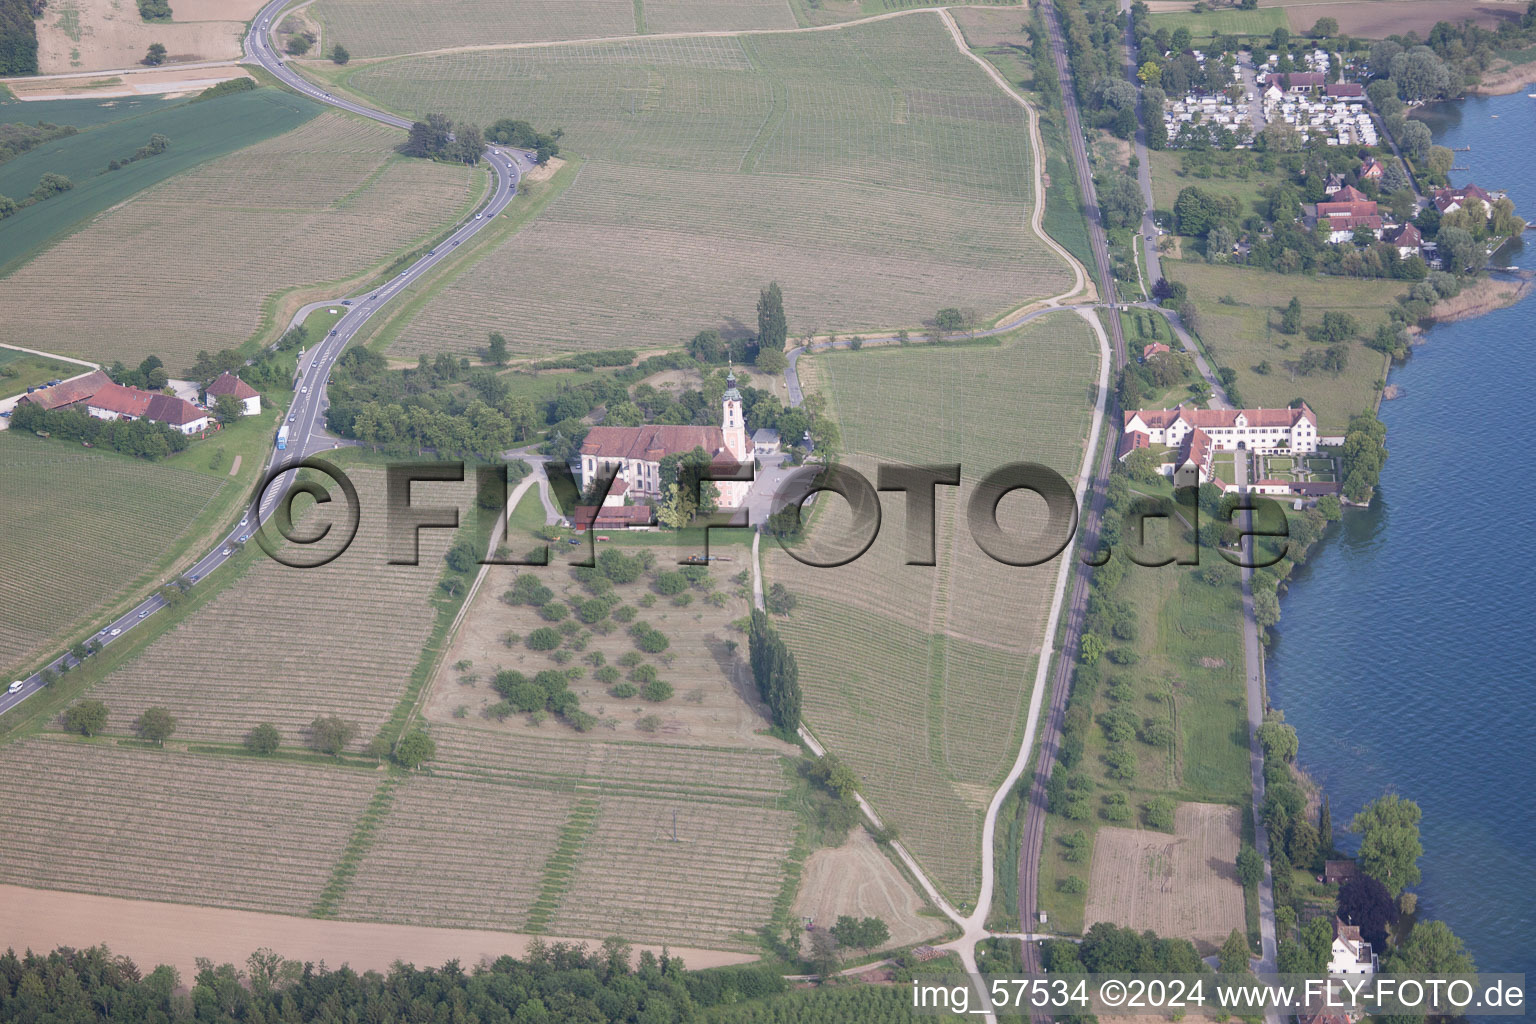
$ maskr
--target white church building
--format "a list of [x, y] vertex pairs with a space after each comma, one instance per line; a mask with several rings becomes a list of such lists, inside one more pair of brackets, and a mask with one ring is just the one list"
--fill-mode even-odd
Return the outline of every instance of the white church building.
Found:
[[[722, 399], [721, 426], [669, 425], [647, 425], [632, 427], [595, 426], [588, 432], [580, 451], [581, 485], [584, 491], [599, 477], [616, 468], [617, 477], [607, 503], [620, 504], [627, 498], [650, 502], [661, 498], [660, 462], [669, 455], [686, 454], [699, 447], [708, 453], [716, 467], [725, 473], [753, 463], [753, 452], [745, 427], [742, 400], [733, 372], [727, 378], [727, 388]], [[734, 509], [744, 505], [752, 483], [748, 480], [714, 482], [720, 494], [719, 508]]]

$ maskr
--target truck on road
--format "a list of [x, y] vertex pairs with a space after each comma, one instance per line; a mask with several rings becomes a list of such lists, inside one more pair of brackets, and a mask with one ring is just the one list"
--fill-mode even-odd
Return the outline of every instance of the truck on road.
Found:
[[281, 426], [277, 434], [276, 443], [277, 450], [286, 450], [289, 433], [289, 428], [286, 424]]

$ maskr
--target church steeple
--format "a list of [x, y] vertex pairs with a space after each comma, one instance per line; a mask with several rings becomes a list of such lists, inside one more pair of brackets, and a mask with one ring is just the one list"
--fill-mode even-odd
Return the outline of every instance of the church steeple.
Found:
[[736, 386], [736, 379], [733, 366], [728, 370], [727, 387], [722, 398], [722, 430], [726, 446], [739, 461], [745, 461], [747, 457], [747, 450], [742, 397]]

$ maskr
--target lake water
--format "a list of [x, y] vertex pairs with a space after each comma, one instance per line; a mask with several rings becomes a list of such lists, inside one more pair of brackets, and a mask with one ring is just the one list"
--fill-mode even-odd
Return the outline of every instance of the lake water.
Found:
[[[1536, 379], [1536, 295], [1486, 317], [1433, 327], [1407, 363], [1390, 374], [1403, 396], [1382, 406], [1390, 454], [1373, 507], [1349, 515], [1289, 589], [1269, 668], [1269, 697], [1300, 733], [1300, 762], [1329, 792], [1341, 845], [1352, 848], [1357, 840], [1343, 831], [1355, 811], [1381, 793], [1394, 790], [1423, 808], [1420, 911], [1444, 920], [1463, 938], [1480, 970], [1524, 972], [1536, 983], [1536, 775], [1536, 701], [1532, 700], [1536, 669], [1536, 473], [1532, 469], [1536, 434], [1528, 425]], [[1472, 150], [1457, 155], [1452, 181], [1508, 190], [1522, 216], [1536, 221], [1536, 101], [1519, 94], [1447, 105], [1429, 118], [1439, 144]], [[1506, 264], [1536, 266], [1535, 245], [1505, 255]]]

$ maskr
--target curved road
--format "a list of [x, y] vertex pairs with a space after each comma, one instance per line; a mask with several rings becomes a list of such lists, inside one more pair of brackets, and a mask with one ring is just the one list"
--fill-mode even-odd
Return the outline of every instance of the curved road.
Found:
[[[274, 449], [267, 467], [268, 473], [334, 446], [337, 441], [324, 433], [324, 413], [329, 404], [326, 393], [330, 371], [348, 343], [371, 317], [452, 254], [452, 250], [482, 230], [515, 199], [522, 174], [534, 166], [532, 154], [508, 147], [489, 145], [483, 153], [496, 180], [490, 199], [424, 256], [401, 271], [393, 280], [356, 296], [334, 300], [331, 304], [351, 306], [347, 314], [301, 357], [299, 377], [286, 421], [290, 433], [285, 450]], [[410, 129], [410, 120], [331, 95], [290, 70], [270, 38], [281, 11], [293, 0], [273, 0], [256, 15], [245, 38], [246, 61], [257, 63], [285, 85], [317, 101], [400, 129]], [[195, 584], [237, 554], [240, 545], [270, 516], [283, 487], [269, 487], [259, 508], [251, 507], [216, 545], [182, 574]], [[110, 644], [168, 605], [158, 591], [100, 629], [93, 637], [100, 645]], [[79, 663], [67, 653], [25, 679], [14, 693], [7, 684], [0, 683], [0, 715], [12, 709], [42, 688], [41, 671], [60, 672]]]

